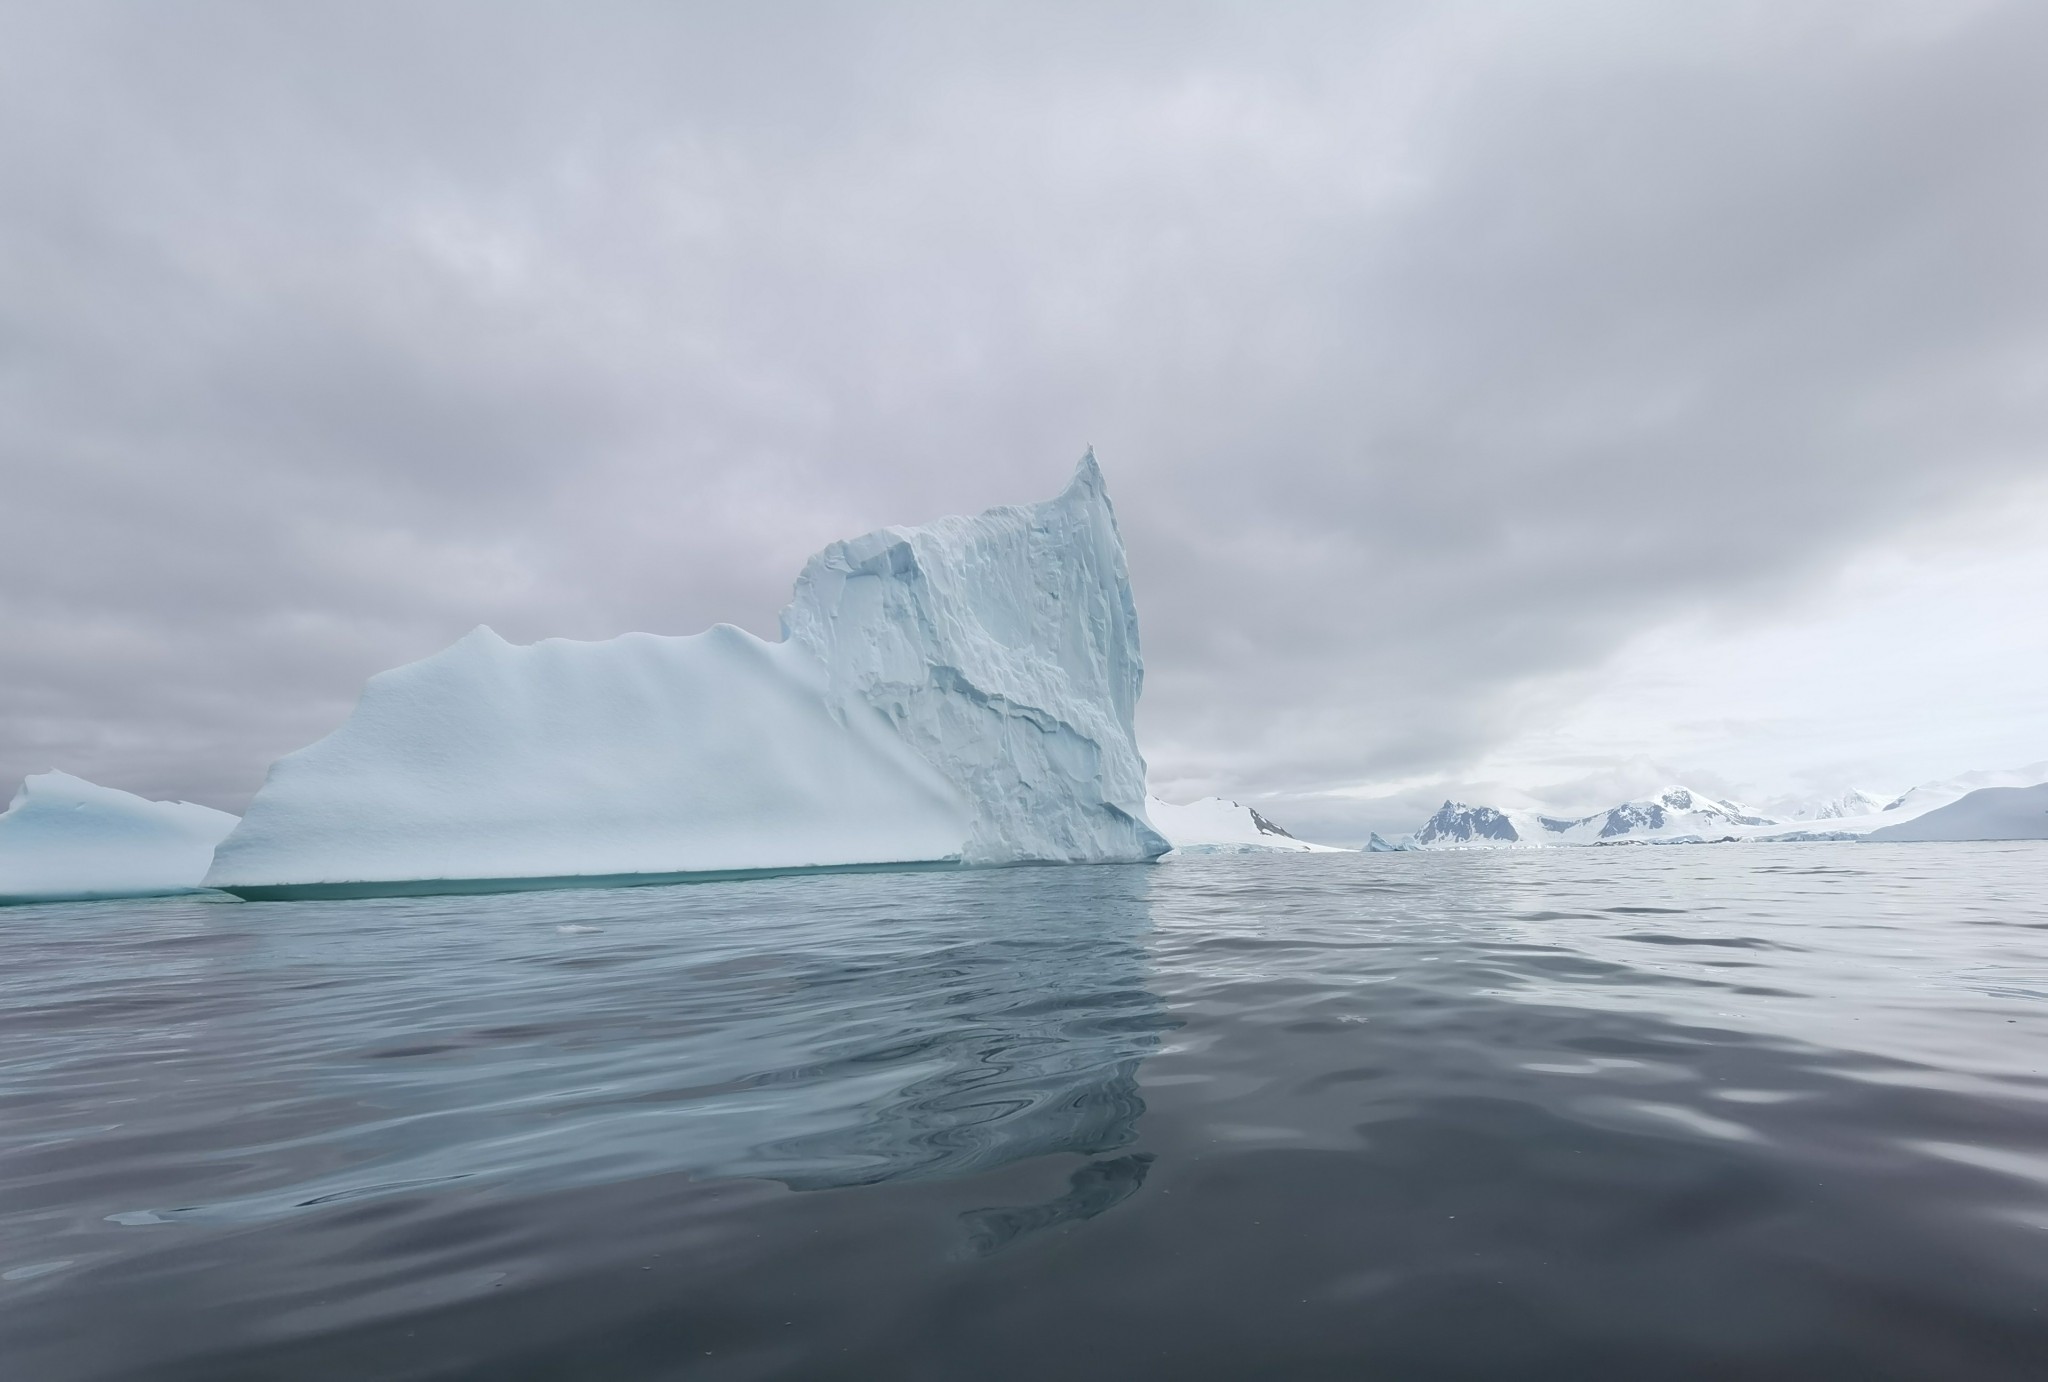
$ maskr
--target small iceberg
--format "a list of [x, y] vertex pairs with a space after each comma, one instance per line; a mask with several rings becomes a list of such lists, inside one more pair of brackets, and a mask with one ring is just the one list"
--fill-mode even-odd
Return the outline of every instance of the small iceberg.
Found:
[[156, 801], [56, 771], [28, 776], [0, 819], [0, 904], [103, 899], [176, 894], [199, 890], [217, 844], [237, 826], [236, 816], [193, 803]]

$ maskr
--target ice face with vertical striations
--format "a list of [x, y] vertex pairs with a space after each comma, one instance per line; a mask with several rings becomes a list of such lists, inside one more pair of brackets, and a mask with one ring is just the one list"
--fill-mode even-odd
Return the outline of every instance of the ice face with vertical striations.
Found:
[[1047, 502], [946, 519], [921, 527], [891, 527], [827, 547], [806, 565], [783, 617], [784, 637], [820, 658], [841, 701], [877, 710], [969, 803], [971, 826], [962, 854], [967, 863], [1146, 860], [1171, 847], [1145, 817], [1145, 766], [1135, 742], [1134, 715], [1143, 680], [1136, 616], [1115, 516], [1091, 450], [1062, 494]]
[[329, 737], [277, 762], [240, 828], [220, 847], [207, 883], [250, 897], [334, 896], [655, 881], [670, 877], [911, 864], [1145, 860], [1169, 848], [1144, 818], [1144, 768], [1132, 726], [1142, 676], [1134, 610], [1114, 518], [1091, 454], [1063, 495], [1047, 503], [874, 533], [827, 549], [805, 567], [776, 644], [724, 624], [686, 638], [634, 633], [600, 643], [553, 640], [519, 647], [482, 628], [435, 656], [372, 678], [351, 718]]
[[27, 776], [5, 813], [0, 813], [0, 904], [160, 895], [197, 890], [218, 843], [237, 823], [233, 815], [192, 803], [155, 801], [55, 771]]

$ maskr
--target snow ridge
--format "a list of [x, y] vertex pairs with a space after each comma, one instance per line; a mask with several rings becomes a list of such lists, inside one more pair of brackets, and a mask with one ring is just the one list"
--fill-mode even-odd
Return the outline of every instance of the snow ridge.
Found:
[[1267, 851], [1300, 853], [1317, 852], [1347, 852], [1332, 846], [1319, 845], [1300, 840], [1252, 808], [1222, 797], [1208, 797], [1183, 805], [1148, 796], [1145, 807], [1150, 821], [1180, 853], [1227, 853]]

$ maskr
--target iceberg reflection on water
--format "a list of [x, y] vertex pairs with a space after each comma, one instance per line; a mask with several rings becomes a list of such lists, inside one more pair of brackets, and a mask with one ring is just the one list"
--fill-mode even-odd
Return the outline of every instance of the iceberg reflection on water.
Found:
[[[760, 1104], [759, 1130], [807, 1122], [814, 1125], [798, 1135], [771, 1137], [701, 1167], [725, 1174], [770, 1177], [804, 1191], [917, 1177], [975, 1175], [1011, 1162], [1054, 1153], [1099, 1155], [1129, 1145], [1144, 1107], [1137, 1067], [1175, 1022], [1145, 984], [1146, 872], [1143, 866], [1106, 866], [1057, 871], [1034, 870], [1032, 894], [1057, 898], [1058, 911], [1011, 912], [999, 934], [967, 914], [917, 928], [929, 948], [906, 963], [850, 965], [842, 977], [826, 979], [839, 1011], [827, 1014], [801, 1002], [792, 1016], [813, 1023], [818, 1064], [783, 1071], [794, 1097], [779, 1111]], [[856, 1102], [829, 1096], [835, 1082], [843, 1092], [864, 1091]]]
[[[1143, 1108], [1137, 1068], [1175, 1022], [1146, 985], [1151, 868], [1103, 866], [794, 878], [668, 889], [239, 905], [157, 902], [145, 928], [131, 909], [46, 908], [49, 945], [99, 947], [98, 983], [143, 990], [145, 1019], [116, 1046], [178, 1051], [136, 1095], [130, 1121], [196, 1127], [194, 1145], [89, 1217], [96, 1223], [251, 1223], [458, 1182], [522, 1195], [664, 1174], [774, 1179], [800, 1191], [973, 1174], [1049, 1153], [1104, 1154], [1130, 1144]], [[17, 1050], [10, 1079], [55, 1092], [136, 1068], [122, 1050], [84, 1049], [51, 1032], [49, 1050]]]

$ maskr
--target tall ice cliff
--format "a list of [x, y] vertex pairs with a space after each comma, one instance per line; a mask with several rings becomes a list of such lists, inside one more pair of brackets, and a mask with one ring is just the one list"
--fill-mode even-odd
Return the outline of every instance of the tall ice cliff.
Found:
[[819, 657], [841, 702], [874, 707], [970, 805], [971, 827], [962, 855], [967, 862], [1134, 860], [1155, 857], [1170, 846], [1145, 817], [1145, 765], [1135, 743], [1134, 717], [1143, 679], [1136, 617], [1121, 539], [1093, 451], [1083, 457], [1067, 490], [1051, 501], [911, 527], [889, 527], [826, 548], [806, 564], [782, 621], [785, 637]]

